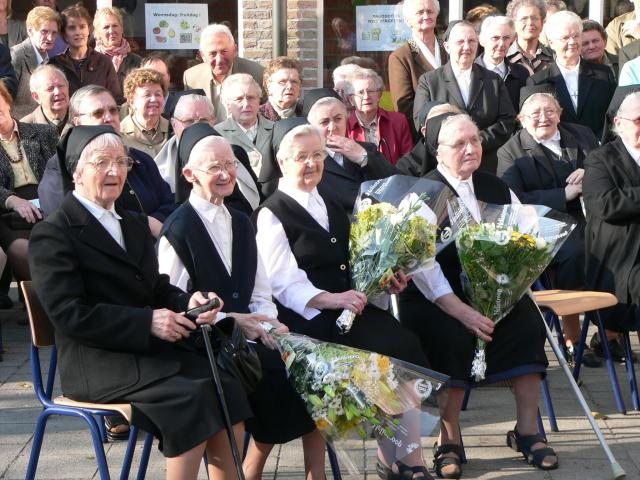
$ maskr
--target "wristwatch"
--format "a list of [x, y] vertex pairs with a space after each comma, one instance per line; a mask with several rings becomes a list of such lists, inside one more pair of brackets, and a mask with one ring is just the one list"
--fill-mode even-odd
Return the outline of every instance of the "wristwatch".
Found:
[[368, 161], [368, 151], [367, 153], [366, 149], [362, 155], [362, 158], [360, 163], [360, 167], [364, 167], [367, 165]]

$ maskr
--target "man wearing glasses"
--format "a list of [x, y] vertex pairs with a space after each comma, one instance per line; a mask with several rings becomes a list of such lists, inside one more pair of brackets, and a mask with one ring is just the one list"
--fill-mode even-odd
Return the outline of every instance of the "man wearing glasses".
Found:
[[[153, 159], [146, 153], [130, 147], [128, 154], [133, 161], [132, 168], [127, 177], [127, 183], [116, 203], [126, 209], [135, 213], [147, 215], [152, 234], [157, 237], [165, 219], [176, 207], [174, 198], [168, 184], [163, 180]], [[110, 91], [100, 86], [90, 85], [78, 89], [71, 98], [69, 106], [69, 118], [72, 125], [111, 125], [116, 132], [120, 132], [119, 107]], [[43, 177], [38, 190], [41, 206], [45, 216], [53, 212], [60, 205], [65, 194], [73, 188], [72, 180], [59, 160], [64, 144], [64, 137], [58, 148], [58, 154], [54, 155], [47, 163]]]
[[38, 105], [31, 95], [29, 83], [32, 71], [39, 65], [48, 62], [50, 52], [55, 44], [61, 24], [61, 17], [56, 11], [48, 7], [39, 6], [32, 9], [28, 14], [26, 22], [28, 37], [21, 43], [12, 47], [11, 52], [12, 63], [18, 82], [18, 87], [13, 109], [14, 117], [21, 118], [32, 112]]
[[527, 81], [527, 85], [544, 85], [548, 84], [554, 88], [562, 110], [560, 121], [580, 124], [589, 127], [598, 138], [602, 137], [605, 115], [617, 84], [612, 71], [608, 66], [597, 64], [581, 58], [581, 40], [583, 27], [581, 19], [574, 12], [560, 11], [550, 16], [544, 26], [545, 33], [556, 56], [555, 60], [548, 68], [533, 75]]

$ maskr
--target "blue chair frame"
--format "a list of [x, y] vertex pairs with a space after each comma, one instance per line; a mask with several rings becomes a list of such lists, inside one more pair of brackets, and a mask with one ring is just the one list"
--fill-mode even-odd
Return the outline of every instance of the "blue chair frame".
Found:
[[[114, 409], [110, 409], [108, 404], [87, 404], [93, 407], [83, 407], [67, 405], [56, 403], [51, 399], [53, 390], [57, 365], [57, 351], [53, 336], [53, 328], [45, 314], [31, 286], [31, 282], [21, 282], [29, 316], [32, 338], [30, 349], [31, 370], [35, 393], [43, 408], [37, 421], [25, 479], [30, 480], [35, 478], [39, 458], [47, 422], [50, 416], [55, 415], [75, 417], [84, 420], [90, 431], [101, 480], [110, 480], [110, 475], [103, 445], [107, 440], [104, 424], [104, 416], [112, 415], [119, 412]], [[139, 430], [132, 424], [120, 476], [121, 480], [128, 479]], [[138, 480], [144, 479], [149, 458], [153, 436], [147, 432], [145, 440], [137, 477]], [[41, 365], [39, 347], [51, 347], [46, 383], [44, 385]]]

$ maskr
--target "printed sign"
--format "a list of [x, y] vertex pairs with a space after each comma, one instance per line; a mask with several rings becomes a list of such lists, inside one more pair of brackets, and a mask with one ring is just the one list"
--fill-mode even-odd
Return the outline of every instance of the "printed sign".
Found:
[[160, 4], [146, 3], [145, 8], [146, 49], [198, 49], [202, 30], [208, 25], [208, 9], [207, 4]]
[[404, 21], [402, 17], [402, 5], [365, 5], [367, 6], [356, 6], [356, 23], [357, 51], [392, 51], [396, 49], [406, 41], [411, 38], [411, 32], [410, 28]]

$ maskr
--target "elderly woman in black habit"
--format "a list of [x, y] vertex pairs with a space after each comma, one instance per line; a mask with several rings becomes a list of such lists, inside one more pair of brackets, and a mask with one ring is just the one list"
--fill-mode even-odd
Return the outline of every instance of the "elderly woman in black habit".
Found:
[[[434, 461], [437, 475], [443, 478], [458, 478], [462, 475], [459, 418], [465, 390], [469, 384], [476, 337], [488, 342], [486, 353], [487, 364], [486, 383], [510, 379], [516, 399], [517, 421], [515, 428], [507, 433], [507, 443], [522, 453], [529, 462], [541, 469], [552, 469], [558, 466], [557, 456], [537, 432], [537, 408], [541, 375], [545, 374], [547, 362], [544, 350], [545, 333], [540, 316], [532, 300], [526, 296], [518, 302], [512, 312], [496, 325], [464, 302], [465, 298], [460, 280], [461, 268], [454, 245], [449, 245], [437, 256], [434, 268], [423, 274], [414, 276], [413, 283], [400, 295], [400, 322], [419, 336], [432, 368], [451, 376], [447, 399], [441, 405], [441, 426], [440, 437], [434, 448]], [[480, 214], [478, 201], [496, 204], [520, 203], [506, 184], [494, 175], [478, 170], [482, 156], [482, 141], [477, 127], [468, 115], [461, 114], [447, 118], [441, 127], [437, 154], [438, 166], [427, 178], [440, 181], [452, 188], [477, 221]]]
[[[197, 325], [178, 312], [206, 303], [207, 299], [200, 291], [189, 295], [170, 284], [167, 276], [159, 274], [154, 242], [147, 225], [121, 208], [114, 205], [122, 190], [130, 163], [121, 140], [112, 126], [75, 126], [68, 140], [66, 161], [75, 183], [75, 190], [66, 196], [59, 210], [34, 227], [29, 259], [35, 288], [56, 331], [62, 389], [65, 395], [74, 400], [96, 402], [130, 402], [132, 406], [132, 423], [160, 438], [159, 446], [166, 459], [166, 479], [196, 479], [203, 454], [207, 453], [209, 475], [215, 478], [235, 478], [235, 469], [208, 363], [203, 355], [181, 348], [180, 340], [190, 336]], [[242, 441], [242, 422], [252, 414], [240, 383], [222, 369], [222, 381], [237, 441]], [[197, 317], [196, 324], [214, 322], [218, 308]]]
[[[416, 337], [398, 324], [394, 318], [385, 311], [371, 304], [363, 293], [350, 289], [348, 258], [349, 219], [343, 209], [323, 190], [317, 188], [323, 174], [325, 155], [324, 134], [313, 125], [301, 125], [291, 130], [281, 142], [277, 157], [283, 176], [275, 193], [267, 199], [254, 215], [257, 226], [257, 244], [260, 255], [264, 262], [273, 294], [278, 306], [280, 320], [292, 330], [321, 340], [344, 344], [373, 351], [425, 366], [426, 360]], [[431, 478], [423, 464], [420, 448], [394, 463], [394, 454], [381, 446], [378, 456], [377, 469], [382, 478]], [[344, 308], [359, 314], [351, 330], [343, 336], [338, 333], [336, 319]], [[406, 286], [407, 279], [401, 272], [389, 291], [398, 292]], [[405, 425], [419, 443], [419, 420], [415, 420]], [[387, 296], [376, 299], [379, 305], [386, 308]]]
[[[562, 108], [551, 93], [540, 93], [540, 87], [524, 87], [519, 118], [523, 128], [498, 150], [498, 176], [517, 194], [519, 199], [525, 203], [546, 205], [556, 210], [569, 213], [577, 223], [577, 227], [555, 256], [549, 272], [553, 277], [553, 286], [560, 289], [579, 290], [584, 288], [584, 233], [585, 221], [581, 204], [582, 180], [584, 175], [583, 162], [588, 152], [599, 145], [590, 128], [577, 124], [560, 122]], [[580, 334], [579, 315], [563, 316], [564, 334], [569, 356], [574, 356], [574, 345], [579, 344]], [[590, 353], [584, 357], [585, 365], [596, 366], [600, 362]]]
[[436, 168], [437, 164], [436, 156], [438, 144], [438, 138], [442, 122], [451, 115], [463, 113], [457, 106], [439, 102], [426, 102], [419, 114], [420, 124], [424, 125], [421, 129], [421, 137], [412, 150], [412, 151], [400, 158], [396, 166], [400, 173], [418, 177], [423, 177]]
[[277, 320], [278, 312], [271, 296], [271, 290], [264, 266], [257, 252], [254, 228], [248, 217], [238, 210], [222, 202], [234, 192], [238, 162], [227, 140], [217, 135], [209, 124], [196, 124], [184, 130], [180, 144], [181, 149], [188, 158], [183, 170], [184, 177], [193, 187], [188, 199], [165, 223], [158, 247], [160, 271], [169, 274], [171, 283], [189, 292], [200, 290], [218, 292], [226, 304], [219, 316], [233, 316], [246, 333], [247, 337], [261, 340], [253, 346], [260, 357], [264, 377], [250, 398], [254, 418], [248, 423], [253, 439], [244, 462], [245, 474], [249, 480], [262, 479], [262, 470], [274, 443], [285, 443], [302, 435], [308, 479], [324, 479], [324, 441], [318, 433], [301, 400], [288, 381], [284, 365], [272, 342], [259, 322], [269, 322], [276, 327], [276, 333], [289, 330]]

